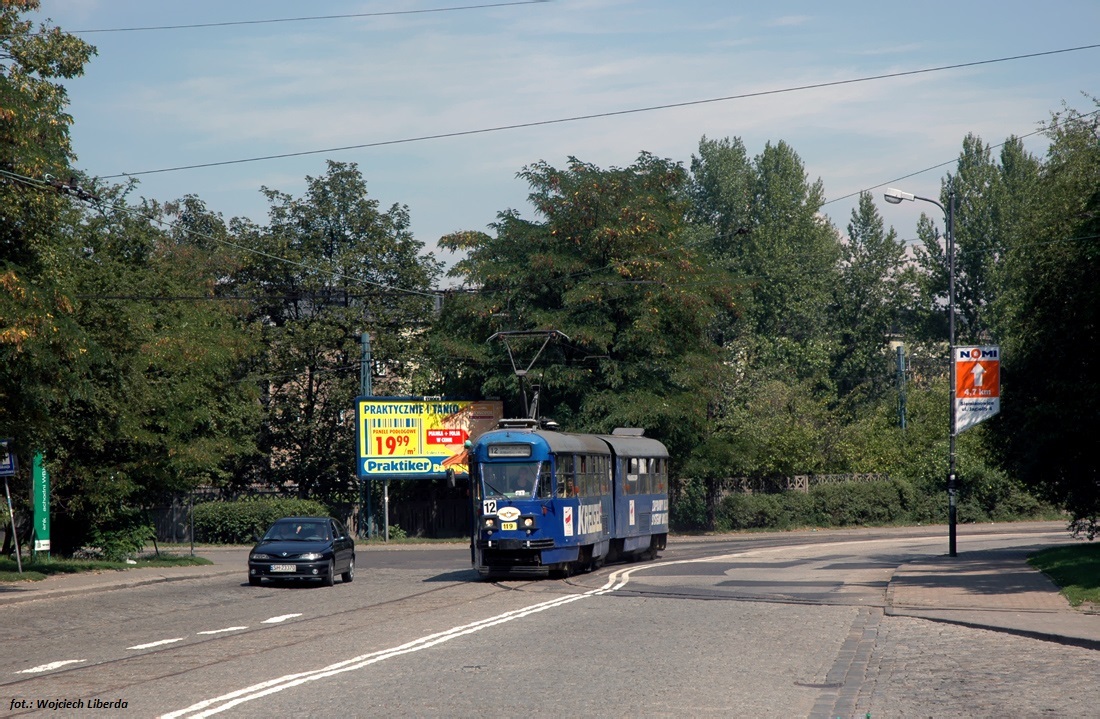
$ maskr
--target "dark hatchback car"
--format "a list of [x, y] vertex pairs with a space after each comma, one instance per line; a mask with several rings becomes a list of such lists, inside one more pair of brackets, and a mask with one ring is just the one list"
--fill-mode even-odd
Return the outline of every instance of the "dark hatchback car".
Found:
[[323, 517], [288, 517], [276, 520], [249, 554], [249, 583], [254, 586], [261, 584], [263, 579], [280, 580], [320, 579], [325, 586], [333, 586], [336, 574], [340, 574], [343, 582], [353, 582], [355, 563], [354, 540], [339, 520]]

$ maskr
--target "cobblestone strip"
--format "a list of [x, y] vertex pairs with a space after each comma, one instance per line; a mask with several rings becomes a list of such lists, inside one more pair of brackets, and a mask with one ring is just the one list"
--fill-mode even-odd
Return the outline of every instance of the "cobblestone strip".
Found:
[[854, 622], [823, 685], [824, 690], [818, 698], [808, 719], [833, 719], [837, 717], [853, 717], [877, 639], [878, 629], [884, 613], [881, 608], [866, 607], [861, 609]]
[[1097, 717], [1100, 700], [1100, 652], [993, 631], [907, 617], [886, 616], [879, 627], [873, 660], [869, 666], [854, 709], [837, 702], [835, 716], [882, 719], [890, 717], [920, 717], [982, 719], [1002, 719], [1006, 717]]

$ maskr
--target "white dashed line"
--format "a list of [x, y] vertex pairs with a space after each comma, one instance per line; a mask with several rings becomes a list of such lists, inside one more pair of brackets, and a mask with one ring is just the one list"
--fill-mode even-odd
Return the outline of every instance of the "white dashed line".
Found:
[[248, 626], [236, 626], [215, 630], [202, 631], [196, 633], [199, 635], [210, 635], [228, 632], [238, 631], [248, 629]]
[[278, 623], [297, 617], [302, 616], [299, 612], [294, 614], [291, 614], [276, 616], [263, 621], [262, 623], [267, 624], [271, 624]]
[[173, 638], [134, 646], [127, 648], [132, 650], [145, 649], [170, 644], [181, 641], [183, 641], [183, 638]]
[[53, 670], [72, 663], [80, 663], [86, 661], [82, 659], [80, 660], [70, 660], [58, 661], [46, 664], [23, 670], [16, 673], [39, 673]]

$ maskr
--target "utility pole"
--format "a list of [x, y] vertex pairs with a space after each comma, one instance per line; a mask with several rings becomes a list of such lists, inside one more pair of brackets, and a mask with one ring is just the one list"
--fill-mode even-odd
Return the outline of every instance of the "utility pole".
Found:
[[904, 431], [907, 425], [906, 412], [906, 390], [905, 367], [904, 344], [899, 344], [896, 351], [897, 361], [897, 368], [898, 404], [899, 427]]
[[948, 520], [949, 524], [949, 556], [957, 557], [957, 497], [958, 483], [956, 473], [957, 402], [956, 398], [955, 341], [956, 326], [955, 317], [955, 284], [956, 266], [954, 220], [956, 205], [956, 195], [953, 185], [948, 192], [948, 206], [946, 207], [935, 199], [923, 197], [893, 188], [888, 188], [884, 194], [885, 200], [892, 204], [899, 204], [903, 201], [913, 201], [920, 200], [936, 205], [944, 214], [946, 222], [945, 252], [948, 264], [948, 297], [949, 353], [949, 418], [949, 463], [947, 481], [949, 504]]
[[[361, 335], [360, 380], [360, 396], [371, 396], [372, 392], [371, 374], [370, 369], [371, 358], [370, 335], [364, 331]], [[373, 519], [371, 501], [371, 493], [367, 484], [368, 480], [360, 479], [359, 485], [360, 493], [360, 503], [359, 533], [361, 537], [365, 526], [367, 539], [373, 538]], [[360, 420], [356, 418], [356, 423]]]

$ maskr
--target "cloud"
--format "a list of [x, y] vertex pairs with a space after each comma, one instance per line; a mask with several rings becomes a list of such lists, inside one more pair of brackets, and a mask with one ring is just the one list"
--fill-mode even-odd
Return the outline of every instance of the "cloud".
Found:
[[[69, 82], [76, 149], [89, 172], [105, 174], [406, 139], [760, 92], [1015, 54], [1045, 27], [1052, 47], [1082, 44], [1098, 12], [1083, 4], [1073, 29], [1038, 9], [1025, 20], [972, 11], [992, 26], [975, 37], [970, 16], [950, 25], [888, 6], [873, 15], [842, 3], [827, 15], [774, 17], [764, 8], [718, 2], [682, 4], [620, 0], [574, 0], [507, 8], [333, 22], [276, 24], [226, 30], [102, 34], [92, 38], [101, 48], [86, 77]], [[514, 173], [537, 159], [562, 167], [570, 154], [601, 166], [628, 166], [642, 150], [687, 163], [702, 137], [740, 136], [754, 155], [769, 141], [785, 140], [802, 156], [811, 179], [822, 177], [829, 197], [839, 196], [956, 157], [966, 132], [975, 131], [990, 143], [1030, 130], [1061, 102], [1090, 87], [1094, 53], [942, 72], [458, 137], [144, 177], [142, 189], [166, 199], [194, 192], [227, 215], [266, 216], [260, 184], [297, 194], [307, 174], [321, 174], [326, 157], [360, 164], [372, 195], [383, 203], [409, 203], [417, 235], [430, 240], [454, 229], [481, 229], [509, 206], [526, 212], [526, 186]], [[63, 26], [90, 26], [69, 7], [97, 11], [96, 27], [167, 23], [185, 13], [171, 4], [81, 2], [48, 4]], [[242, 3], [188, 3], [189, 20], [301, 15], [297, 3]], [[847, 222], [846, 203], [826, 207], [840, 226]], [[913, 178], [935, 191], [942, 170]], [[411, 0], [401, 7], [425, 7]]]
[[812, 16], [804, 15], [790, 15], [779, 17], [765, 23], [768, 27], [789, 27], [805, 25], [809, 23], [813, 20]]

